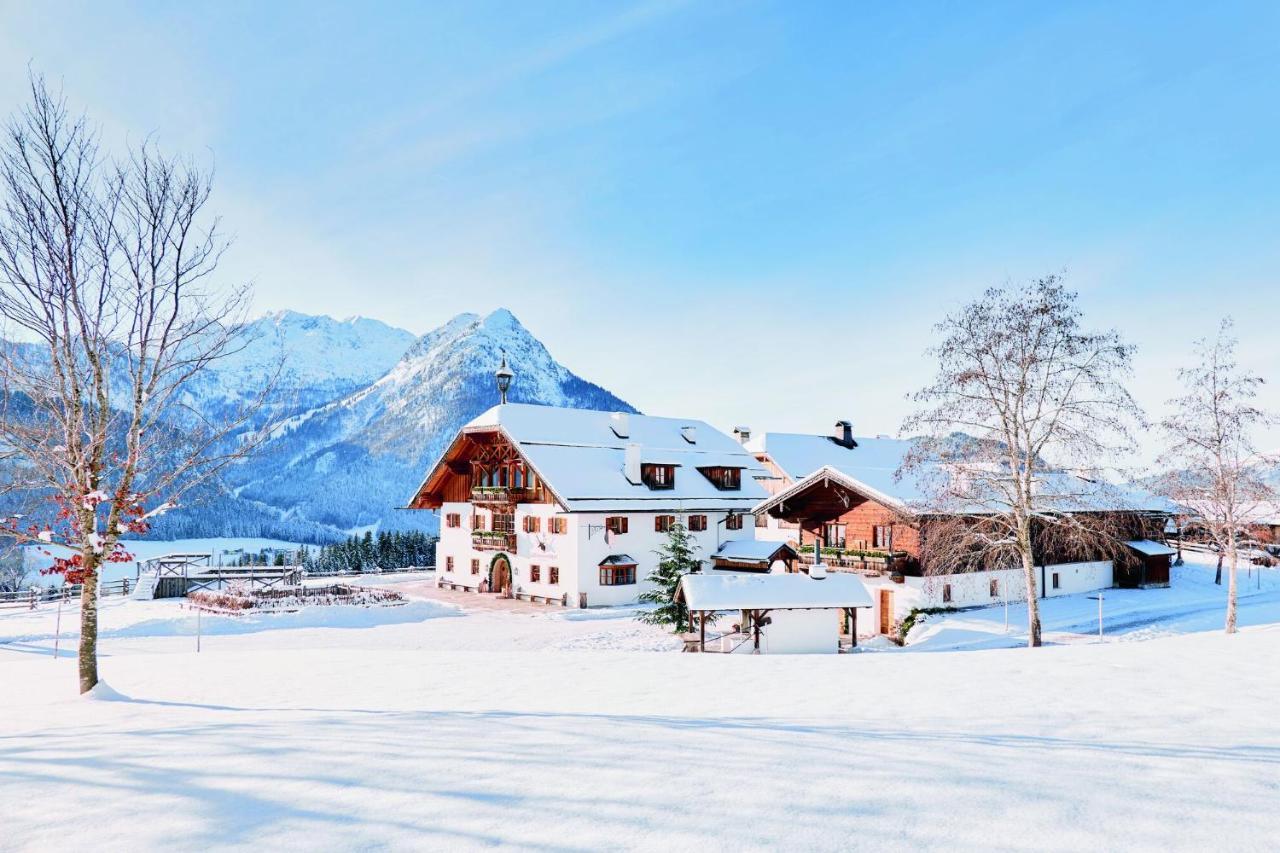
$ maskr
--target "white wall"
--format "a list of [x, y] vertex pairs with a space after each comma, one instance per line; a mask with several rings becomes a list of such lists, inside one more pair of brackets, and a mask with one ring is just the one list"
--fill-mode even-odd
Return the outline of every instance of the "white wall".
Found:
[[[515, 520], [517, 549], [509, 554], [513, 572], [513, 589], [517, 592], [557, 598], [567, 594], [569, 606], [577, 607], [584, 592], [588, 607], [636, 603], [640, 594], [651, 586], [646, 579], [657, 565], [656, 550], [666, 541], [666, 534], [655, 531], [655, 517], [660, 514], [680, 514], [670, 510], [641, 513], [563, 513], [551, 504], [521, 504], [516, 507]], [[472, 549], [470, 518], [474, 508], [468, 503], [446, 503], [441, 509], [441, 538], [437, 546], [437, 578], [473, 589], [488, 576], [489, 566], [497, 552]], [[698, 548], [695, 555], [709, 567], [711, 556], [724, 541], [754, 538], [755, 528], [748, 514], [741, 530], [727, 530], [722, 522], [728, 513], [699, 512], [708, 516], [708, 530], [689, 533]], [[599, 562], [611, 554], [627, 554], [637, 561], [635, 585], [601, 586], [599, 582]], [[605, 517], [621, 514], [629, 519], [627, 534], [605, 534]], [[540, 533], [525, 533], [524, 518], [530, 514], [542, 517]], [[550, 534], [548, 520], [554, 516], [566, 518], [566, 533]], [[463, 524], [458, 528], [448, 528], [445, 523], [447, 513], [459, 513]], [[558, 566], [560, 578], [557, 585], [549, 584], [549, 567]], [[540, 567], [541, 577], [538, 583], [531, 581], [530, 567], [535, 564]], [[480, 575], [471, 575], [470, 560], [480, 559]], [[445, 568], [448, 556], [454, 556], [454, 571], [450, 574]], [[488, 516], [488, 510], [480, 509], [482, 515]]]
[[[772, 622], [761, 630], [761, 652], [771, 654], [800, 654], [837, 653], [839, 640], [839, 621], [842, 617], [841, 611], [836, 609], [813, 609], [809, 610], [773, 610], [768, 615]], [[742, 648], [753, 649], [753, 643], [746, 643]]]

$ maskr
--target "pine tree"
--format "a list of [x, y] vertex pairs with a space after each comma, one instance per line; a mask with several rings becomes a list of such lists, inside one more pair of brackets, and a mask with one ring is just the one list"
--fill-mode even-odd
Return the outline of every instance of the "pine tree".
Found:
[[668, 529], [666, 542], [654, 553], [659, 557], [656, 568], [647, 578], [654, 586], [639, 596], [640, 601], [657, 605], [653, 609], [642, 614], [637, 618], [649, 624], [670, 625], [677, 634], [692, 629], [692, 624], [688, 610], [684, 603], [676, 601], [676, 593], [681, 577], [698, 570], [700, 563], [695, 556], [698, 546], [692, 540], [683, 524], [677, 522]]

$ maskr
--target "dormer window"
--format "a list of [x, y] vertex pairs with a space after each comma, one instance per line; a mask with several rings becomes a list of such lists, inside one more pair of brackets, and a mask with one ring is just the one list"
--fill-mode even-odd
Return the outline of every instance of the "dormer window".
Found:
[[655, 490], [670, 489], [674, 488], [675, 470], [675, 465], [649, 464], [641, 464], [641, 478], [643, 483], [651, 489]]
[[741, 486], [741, 469], [725, 467], [710, 467], [699, 469], [719, 490], [739, 490]]

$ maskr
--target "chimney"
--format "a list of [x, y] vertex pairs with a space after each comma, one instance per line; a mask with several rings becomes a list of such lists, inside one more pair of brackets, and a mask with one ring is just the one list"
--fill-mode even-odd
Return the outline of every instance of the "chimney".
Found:
[[832, 439], [835, 443], [850, 449], [858, 446], [852, 435], [852, 424], [847, 420], [841, 420], [835, 423]]
[[749, 426], [736, 426], [733, 430], [734, 436], [739, 443], [744, 445], [750, 441], [751, 433]]
[[696, 444], [697, 440], [697, 431], [696, 426], [691, 425], [681, 426], [681, 434], [685, 441], [691, 444]]
[[825, 565], [821, 563], [815, 563], [809, 567], [808, 575], [810, 579], [817, 580], [824, 580], [827, 576], [827, 570]]
[[613, 412], [610, 417], [610, 426], [616, 437], [625, 439], [629, 437], [629, 415], [625, 412]]
[[625, 448], [624, 475], [631, 484], [638, 485], [642, 483], [641, 470], [641, 445], [636, 442], [628, 442]]

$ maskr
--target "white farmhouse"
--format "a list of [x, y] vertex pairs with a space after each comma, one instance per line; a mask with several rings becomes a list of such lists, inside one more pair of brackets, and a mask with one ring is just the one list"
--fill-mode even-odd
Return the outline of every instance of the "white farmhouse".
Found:
[[761, 571], [777, 564], [776, 546], [756, 552], [725, 544], [756, 538], [751, 509], [768, 495], [756, 479], [768, 475], [742, 445], [703, 421], [502, 402], [465, 425], [429, 472], [408, 507], [435, 510], [441, 515], [436, 574], [441, 585], [581, 607], [633, 603], [645, 588], [668, 528], [678, 520], [691, 532], [701, 559], [709, 564], [741, 566], [753, 558]]

